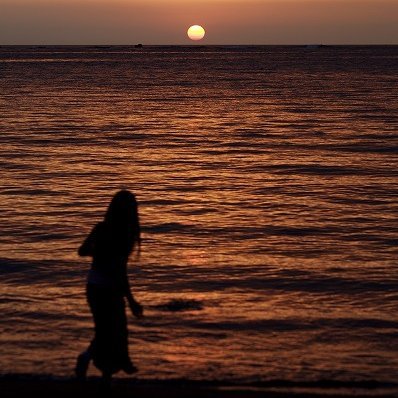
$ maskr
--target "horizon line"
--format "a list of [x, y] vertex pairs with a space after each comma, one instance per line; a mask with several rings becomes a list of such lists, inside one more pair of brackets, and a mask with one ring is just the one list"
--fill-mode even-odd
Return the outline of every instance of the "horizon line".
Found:
[[28, 44], [1, 44], [0, 42], [0, 47], [23, 46], [48, 47], [51, 46], [75, 46], [98, 47], [126, 46], [131, 47], [135, 47], [138, 45], [142, 45], [142, 47], [205, 47], [220, 46], [218, 47], [227, 46], [236, 46], [234, 47], [243, 46], [249, 47], [262, 46], [325, 46], [323, 47], [332, 46], [398, 46], [398, 42], [396, 43], [329, 43], [309, 42], [307, 43], [303, 43], [297, 44], [287, 43], [281, 44], [283, 43], [275, 44], [270, 43], [256, 44], [208, 44], [204, 43], [200, 44], [189, 43], [171, 44], [149, 44], [139, 43], [131, 44], [133, 43], [125, 44], [81, 44], [44, 44], [40, 43]]

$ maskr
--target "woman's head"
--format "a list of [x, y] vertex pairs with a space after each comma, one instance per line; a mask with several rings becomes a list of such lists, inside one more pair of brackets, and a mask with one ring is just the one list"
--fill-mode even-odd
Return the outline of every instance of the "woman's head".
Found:
[[128, 252], [129, 254], [134, 248], [135, 244], [140, 245], [140, 227], [138, 211], [138, 205], [134, 194], [127, 190], [121, 190], [115, 194], [110, 203], [106, 212], [104, 221], [112, 231], [115, 237], [126, 243]]

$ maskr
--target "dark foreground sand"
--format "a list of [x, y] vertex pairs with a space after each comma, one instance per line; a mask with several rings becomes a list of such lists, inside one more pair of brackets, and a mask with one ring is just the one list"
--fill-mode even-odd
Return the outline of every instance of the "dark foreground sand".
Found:
[[24, 377], [6, 376], [0, 378], [0, 397], [5, 398], [15, 397], [36, 398], [67, 398], [89, 397], [170, 398], [257, 398], [261, 397], [274, 398], [329, 397], [327, 398], [344, 397], [367, 398], [371, 397], [386, 398], [398, 397], [398, 389], [394, 386], [379, 386], [372, 383], [358, 386], [354, 385], [332, 385], [323, 383], [314, 385], [273, 383], [262, 385], [225, 385], [217, 383], [208, 383], [189, 381], [151, 381], [128, 379], [115, 379], [112, 383], [110, 392], [102, 385], [99, 379], [94, 378], [84, 382], [67, 379], [58, 380], [49, 378], [35, 377]]

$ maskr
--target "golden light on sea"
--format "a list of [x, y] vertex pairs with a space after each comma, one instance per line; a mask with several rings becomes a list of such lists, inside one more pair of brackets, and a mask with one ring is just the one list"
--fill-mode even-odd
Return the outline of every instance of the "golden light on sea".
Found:
[[196, 41], [203, 39], [206, 33], [203, 27], [199, 25], [193, 25], [188, 29], [187, 34], [190, 39]]

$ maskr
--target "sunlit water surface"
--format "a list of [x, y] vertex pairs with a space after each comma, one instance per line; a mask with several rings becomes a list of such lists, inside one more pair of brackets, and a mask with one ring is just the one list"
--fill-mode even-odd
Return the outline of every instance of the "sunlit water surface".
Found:
[[0, 209], [1, 307], [0, 368], [2, 373], [46, 373], [62, 376], [72, 375], [75, 358], [92, 337], [92, 322], [83, 291], [89, 260], [78, 258], [76, 250], [94, 224], [100, 221], [112, 195], [120, 188], [132, 189], [139, 200], [144, 243], [140, 260], [131, 259], [131, 282], [137, 298], [145, 305], [146, 319], [130, 322], [130, 352], [142, 378], [179, 378], [253, 381], [280, 380], [377, 380], [385, 383], [396, 380], [398, 365], [397, 175], [398, 163], [398, 47], [252, 47], [144, 48], [140, 50], [129, 47], [1, 47], [0, 52]]

